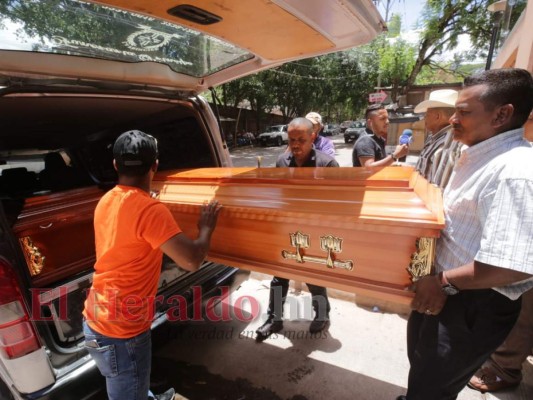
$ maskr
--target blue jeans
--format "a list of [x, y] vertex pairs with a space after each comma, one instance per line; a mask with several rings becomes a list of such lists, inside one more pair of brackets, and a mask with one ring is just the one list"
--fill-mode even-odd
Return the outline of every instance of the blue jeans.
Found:
[[125, 339], [113, 338], [100, 334], [90, 328], [84, 320], [83, 325], [85, 337], [85, 347], [95, 362], [100, 372], [106, 379], [107, 394], [110, 400], [146, 400], [151, 393], [149, 392], [151, 363], [151, 331], [149, 330], [137, 336]]

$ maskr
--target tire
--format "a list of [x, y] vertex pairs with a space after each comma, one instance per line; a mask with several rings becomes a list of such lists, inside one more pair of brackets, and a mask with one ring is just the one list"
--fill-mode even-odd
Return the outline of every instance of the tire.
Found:
[[345, 136], [344, 141], [346, 144], [350, 143], [350, 139], [346, 137]]
[[283, 142], [282, 138], [278, 136], [276, 139], [276, 146], [278, 146], [278, 147], [282, 145], [283, 143]]
[[13, 395], [7, 386], [1, 378], [0, 380], [0, 398], [3, 400], [14, 400], [14, 396]]

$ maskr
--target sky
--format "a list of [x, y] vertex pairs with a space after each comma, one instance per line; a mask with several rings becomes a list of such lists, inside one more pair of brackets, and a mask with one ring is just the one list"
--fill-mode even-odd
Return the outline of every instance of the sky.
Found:
[[[391, 0], [392, 5], [389, 13], [392, 14], [392, 13], [399, 14], [402, 20], [402, 31], [406, 31], [413, 30], [417, 20], [420, 16], [423, 7], [426, 1], [420, 0]], [[387, 0], [382, 0], [377, 8], [385, 19], [385, 7], [382, 5], [385, 4]]]
[[[402, 32], [401, 37], [409, 42], [414, 43], [418, 42], [418, 34], [416, 30], [416, 26], [417, 20], [421, 18], [421, 13], [425, 4], [425, 0], [390, 0], [392, 5], [388, 14], [398, 14], [401, 16], [402, 24]], [[449, 59], [453, 57], [453, 53], [467, 50], [471, 47], [469, 39], [466, 35], [462, 35], [459, 39], [458, 45], [454, 51], [444, 54], [438, 58], [445, 59]], [[384, 5], [388, 0], [381, 0], [378, 9], [384, 20], [385, 16], [385, 9]]]

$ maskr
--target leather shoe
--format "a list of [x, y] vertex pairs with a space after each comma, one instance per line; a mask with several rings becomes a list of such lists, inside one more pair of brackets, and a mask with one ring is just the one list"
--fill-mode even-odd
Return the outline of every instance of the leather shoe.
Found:
[[317, 316], [311, 323], [309, 329], [310, 333], [315, 334], [320, 332], [326, 329], [330, 326], [330, 322], [329, 317], [326, 316], [324, 319], [320, 319], [320, 321]]
[[399, 396], [395, 399], [398, 400], [407, 400], [407, 397], [403, 395]]
[[175, 395], [175, 390], [172, 388], [169, 389], [163, 393], [158, 395], [155, 395], [155, 400], [170, 400], [174, 399]]
[[503, 389], [512, 387], [516, 386], [521, 382], [512, 382], [506, 381], [499, 377], [494, 372], [487, 368], [480, 368], [470, 380], [467, 385], [469, 387], [482, 393], [498, 391]]
[[260, 327], [256, 331], [257, 336], [257, 340], [261, 341], [267, 338], [273, 333], [278, 332], [283, 329], [283, 321], [279, 320], [276, 320], [272, 317], [268, 317], [267, 321]]

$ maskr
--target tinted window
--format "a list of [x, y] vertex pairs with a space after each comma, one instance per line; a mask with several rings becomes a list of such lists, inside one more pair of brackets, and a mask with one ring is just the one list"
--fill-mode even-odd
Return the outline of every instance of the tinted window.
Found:
[[[178, 169], [211, 167], [216, 165], [209, 143], [205, 135], [194, 118], [190, 117], [182, 119], [168, 121], [155, 125], [130, 127], [123, 130], [138, 129], [154, 136], [158, 140], [159, 158], [159, 171]], [[117, 176], [112, 164], [113, 155], [112, 150], [117, 135], [91, 143], [82, 150], [82, 156], [90, 172], [99, 183], [109, 184], [116, 182]]]

